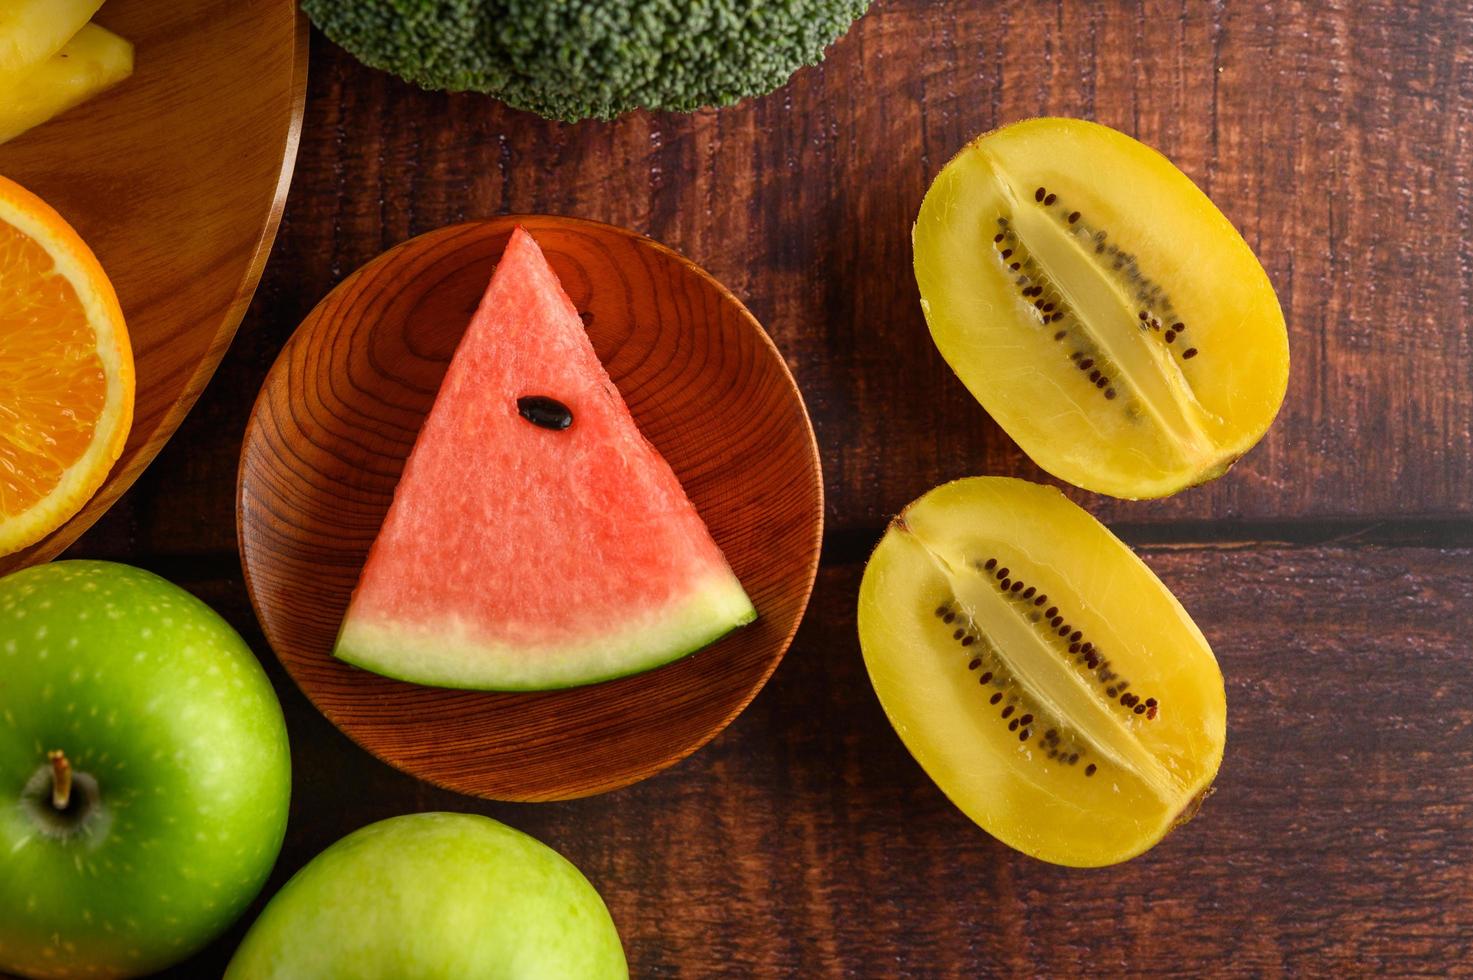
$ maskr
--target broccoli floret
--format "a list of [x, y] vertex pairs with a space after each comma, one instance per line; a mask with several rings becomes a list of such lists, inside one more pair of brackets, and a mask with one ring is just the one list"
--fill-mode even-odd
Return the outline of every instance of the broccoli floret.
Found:
[[824, 51], [868, 6], [871, 0], [303, 0], [302, 8], [327, 35], [370, 66], [384, 69], [428, 89], [487, 92], [516, 107], [568, 122], [592, 117], [609, 119], [636, 108], [688, 111], [766, 93], [784, 83], [798, 68], [821, 60]]

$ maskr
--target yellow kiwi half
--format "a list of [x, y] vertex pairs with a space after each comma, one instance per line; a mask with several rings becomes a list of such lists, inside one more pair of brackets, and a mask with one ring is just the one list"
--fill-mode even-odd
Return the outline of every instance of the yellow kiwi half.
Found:
[[985, 409], [1036, 463], [1054, 475], [1086, 489], [1127, 498], [1160, 497], [1219, 476], [1263, 436], [1284, 398], [1290, 361], [1285, 323], [1271, 283], [1249, 246], [1201, 190], [1158, 151], [1108, 127], [1080, 120], [1045, 118], [1016, 123], [973, 140], [943, 168], [925, 196], [913, 232], [914, 266], [925, 316], [938, 349]]
[[1225, 690], [1219, 666], [1202, 634], [1174, 596], [1139, 558], [1095, 519], [1054, 489], [1011, 478], [977, 477], [946, 484], [922, 496], [893, 520], [865, 569], [858, 605], [858, 633], [871, 682], [896, 732], [932, 779], [969, 818], [1004, 843], [1047, 862], [1096, 867], [1126, 860], [1148, 849], [1196, 812], [1219, 768], [1225, 741]]

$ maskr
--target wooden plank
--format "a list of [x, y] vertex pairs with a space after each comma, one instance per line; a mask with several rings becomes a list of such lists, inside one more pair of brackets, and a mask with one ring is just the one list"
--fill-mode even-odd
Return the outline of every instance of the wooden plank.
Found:
[[1353, 3], [1061, 0], [1023, 5], [884, 0], [817, 66], [775, 95], [715, 113], [632, 115], [613, 124], [554, 125], [477, 96], [427, 93], [362, 67], [317, 36], [296, 182], [261, 291], [218, 377], [179, 437], [102, 536], [185, 553], [228, 549], [236, 441], [263, 373], [291, 330], [334, 284], [387, 246], [450, 222], [503, 212], [562, 212], [634, 227], [692, 256], [744, 299], [774, 336], [803, 387], [824, 453], [831, 529], [870, 528], [936, 482], [978, 472], [1040, 475], [974, 403], [928, 342], [910, 270], [909, 226], [930, 178], [971, 135], [1022, 117], [1046, 113], [1092, 116], [1156, 144], [1208, 190], [1260, 254], [1288, 313], [1294, 365], [1287, 403], [1266, 441], [1223, 480], [1164, 502], [1092, 504], [1107, 519], [1470, 516], [1473, 502], [1473, 414], [1473, 337], [1464, 327], [1473, 304], [1469, 228], [1473, 174], [1473, 3], [1383, 0]]
[[[1447, 974], [1473, 961], [1473, 727], [1473, 682], [1468, 671], [1468, 610], [1473, 607], [1473, 550], [1321, 547], [1262, 549], [1148, 548], [1143, 555], [1193, 613], [1222, 661], [1229, 691], [1229, 745], [1215, 793], [1195, 820], [1142, 858], [1112, 869], [1070, 872], [1012, 853], [969, 823], [924, 776], [889, 728], [869, 687], [857, 647], [853, 609], [859, 565], [827, 568], [799, 638], [769, 686], [724, 735], [680, 766], [634, 787], [591, 799], [542, 805], [493, 804], [433, 789], [372, 760], [315, 713], [268, 654], [264, 657], [286, 705], [296, 768], [288, 842], [269, 889], [342, 834], [373, 820], [409, 811], [445, 809], [486, 813], [543, 838], [578, 864], [601, 889], [621, 929], [636, 977], [783, 976], [925, 977], [930, 976], [1176, 974]], [[265, 654], [238, 578], [192, 582]], [[216, 975], [244, 929], [243, 924], [172, 976]], [[187, 565], [158, 569], [185, 576]]]

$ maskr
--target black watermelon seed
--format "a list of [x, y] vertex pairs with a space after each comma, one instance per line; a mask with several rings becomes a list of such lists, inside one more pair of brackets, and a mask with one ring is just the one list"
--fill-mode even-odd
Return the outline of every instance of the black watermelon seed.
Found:
[[517, 398], [518, 412], [522, 417], [533, 424], [546, 429], [557, 431], [569, 428], [573, 422], [573, 413], [565, 404], [548, 396], [534, 395]]

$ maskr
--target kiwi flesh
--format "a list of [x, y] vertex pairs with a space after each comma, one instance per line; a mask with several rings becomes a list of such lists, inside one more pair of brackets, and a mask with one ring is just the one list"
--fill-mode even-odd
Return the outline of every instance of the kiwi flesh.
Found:
[[1174, 596], [1136, 555], [1096, 520], [1055, 489], [1012, 478], [977, 477], [946, 484], [922, 496], [893, 520], [865, 568], [858, 604], [859, 636], [870, 680], [893, 727], [926, 772], [965, 814], [1000, 841], [1040, 859], [1070, 866], [1104, 866], [1139, 855], [1196, 812], [1218, 770], [1224, 748], [1226, 709], [1222, 674], [1206, 640]]
[[1083, 120], [1046, 118], [1022, 121], [977, 138], [944, 167], [925, 195], [913, 232], [914, 268], [928, 325], [941, 354], [997, 423], [1046, 471], [1085, 489], [1131, 499], [1163, 496], [1217, 477], [1261, 439], [1279, 409], [1287, 386], [1289, 354], [1285, 322], [1271, 283], [1249, 246], [1204, 193], [1160, 153], [1113, 129]]

